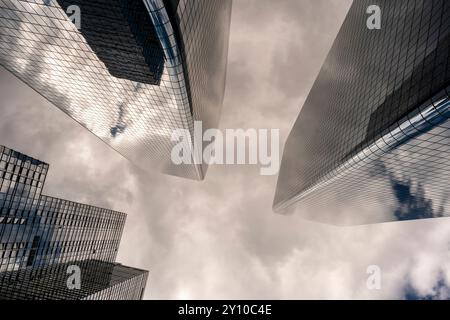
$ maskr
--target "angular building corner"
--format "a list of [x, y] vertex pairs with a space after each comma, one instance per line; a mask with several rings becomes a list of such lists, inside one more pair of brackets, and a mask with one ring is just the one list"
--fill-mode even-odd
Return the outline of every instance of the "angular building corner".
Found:
[[355, 225], [443, 217], [449, 216], [448, 185], [450, 178], [450, 63], [450, 1], [430, 1], [382, 0], [376, 1], [382, 12], [382, 29], [370, 30], [367, 26], [367, 8], [375, 3], [367, 0], [354, 1], [340, 31], [304, 105], [286, 143], [274, 201], [274, 210], [281, 213], [299, 211], [305, 218], [335, 225]]
[[[115, 150], [140, 168], [196, 180], [203, 180], [208, 166], [198, 164], [194, 150], [194, 121], [202, 121], [204, 130], [218, 126], [224, 97], [232, 0], [2, 0], [0, 4], [0, 64]], [[171, 151], [177, 142], [172, 140], [172, 135], [177, 128], [190, 132], [193, 164], [175, 165], [171, 160]], [[73, 8], [79, 8], [79, 30], [73, 15]]]
[[[0, 146], [0, 300], [68, 300], [91, 299], [97, 300], [124, 299], [142, 299], [148, 276], [148, 271], [123, 266], [115, 262], [125, 222], [126, 214], [43, 195], [42, 192], [49, 167], [46, 163], [40, 161], [6, 147]], [[81, 277], [80, 287], [76, 289], [70, 288], [67, 284], [70, 274], [67, 270], [74, 267], [78, 269]]]

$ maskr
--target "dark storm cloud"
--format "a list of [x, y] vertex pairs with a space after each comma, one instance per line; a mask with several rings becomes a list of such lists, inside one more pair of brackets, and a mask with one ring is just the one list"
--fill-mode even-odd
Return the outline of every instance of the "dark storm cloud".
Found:
[[[434, 199], [427, 198], [426, 191], [426, 181], [414, 179], [403, 173], [402, 179], [397, 178], [395, 173], [391, 171], [384, 162], [378, 160], [370, 173], [371, 177], [380, 177], [385, 180], [389, 181], [389, 185], [392, 190], [392, 194], [396, 202], [396, 206], [393, 210], [393, 216], [399, 221], [404, 221], [418, 219], [441, 218], [445, 216], [445, 211], [448, 201], [449, 192], [444, 192], [440, 199]], [[426, 166], [428, 159], [423, 159], [416, 164], [417, 167], [422, 168]], [[428, 168], [429, 176], [438, 173]]]
[[433, 207], [433, 201], [425, 197], [425, 190], [422, 184], [418, 184], [414, 191], [411, 179], [405, 182], [399, 181], [395, 179], [391, 179], [391, 185], [395, 196], [398, 202], [398, 207], [394, 213], [395, 217], [400, 221], [431, 218], [439, 217], [443, 217], [443, 212], [434, 212]]
[[435, 284], [429, 292], [423, 293], [418, 292], [411, 283], [407, 283], [404, 290], [404, 299], [407, 300], [448, 300], [450, 297], [450, 289], [448, 285], [444, 274], [441, 272], [438, 277]]

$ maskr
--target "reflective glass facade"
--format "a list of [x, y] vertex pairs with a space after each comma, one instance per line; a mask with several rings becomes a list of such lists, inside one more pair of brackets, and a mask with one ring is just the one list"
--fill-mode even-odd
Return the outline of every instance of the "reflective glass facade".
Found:
[[[122, 213], [56, 198], [42, 195], [42, 191], [49, 166], [45, 163], [0, 145], [0, 287], [12, 294], [23, 286], [28, 293], [30, 281], [35, 281], [38, 291], [45, 285], [47, 289], [53, 286], [50, 280], [55, 278], [68, 277], [66, 273], [61, 271], [66, 266], [85, 261], [99, 261], [116, 270], [113, 264], [116, 258], [125, 221], [126, 215]], [[91, 269], [90, 264], [86, 268]], [[128, 281], [125, 275], [124, 281]], [[111, 295], [117, 294], [111, 291]], [[130, 276], [135, 274], [131, 271]]]
[[77, 6], [82, 10], [83, 28], [80, 29], [85, 40], [108, 70], [111, 75], [115, 77], [148, 84], [159, 85], [164, 67], [164, 54], [151, 20], [142, 1], [136, 1], [120, 0], [116, 1], [108, 0], [56, 0], [65, 12], [71, 12], [71, 6]]
[[[3, 283], [0, 289], [0, 299], [3, 300], [138, 300], [142, 299], [149, 272], [124, 266], [119, 264], [96, 260], [86, 260], [75, 263], [62, 263], [42, 269], [40, 276], [29, 277], [30, 280], [23, 282], [18, 281]], [[74, 265], [80, 268], [80, 289], [69, 289], [67, 284], [70, 273], [68, 275], [67, 270]]]
[[[449, 56], [450, 44], [450, 3], [446, 1], [370, 1], [363, 0], [354, 2], [312, 89], [291, 132], [285, 147], [273, 208], [278, 212], [298, 211], [309, 219], [340, 225], [346, 225], [440, 217], [449, 215], [446, 190], [450, 176], [449, 160], [450, 146], [449, 96], [450, 74]], [[382, 26], [380, 30], [369, 30], [366, 25], [369, 16], [366, 12], [370, 5], [377, 5], [381, 8]], [[352, 205], [341, 210], [347, 203]]]
[[[188, 129], [193, 136], [193, 125], [195, 120], [203, 121], [203, 129], [217, 127], [221, 111], [225, 85], [231, 5], [230, 0], [0, 0], [0, 64], [10, 71], [43, 96], [132, 162], [145, 170], [157, 170], [177, 176], [200, 180], [205, 177], [206, 165], [174, 165], [171, 160], [171, 152], [175, 142], [170, 141], [174, 129]], [[73, 16], [68, 10], [73, 4], [80, 8], [80, 29], [68, 18]]]

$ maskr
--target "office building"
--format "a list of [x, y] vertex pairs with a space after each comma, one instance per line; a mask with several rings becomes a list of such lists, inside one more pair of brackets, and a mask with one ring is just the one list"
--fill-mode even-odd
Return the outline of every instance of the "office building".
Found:
[[[282, 213], [295, 211], [310, 219], [338, 225], [348, 225], [442, 217], [448, 215], [447, 193], [450, 176], [449, 158], [450, 148], [449, 94], [450, 76], [449, 52], [450, 48], [450, 3], [446, 1], [392, 1], [384, 0], [372, 1], [360, 0], [353, 3], [340, 31], [291, 132], [285, 147], [274, 203], [274, 210]], [[376, 5], [381, 9], [381, 29], [368, 28], [367, 22], [375, 12], [367, 9]]]
[[[194, 142], [194, 121], [203, 121], [203, 130], [218, 127], [225, 87], [231, 7], [231, 0], [1, 0], [0, 5], [0, 64], [115, 150], [141, 168], [148, 171], [158, 171], [190, 179], [201, 180], [205, 177], [207, 166], [198, 164], [175, 165], [171, 159], [171, 151], [178, 141], [172, 141], [172, 134], [179, 129], [188, 130]], [[199, 163], [201, 148], [193, 153], [191, 163]]]
[[[125, 222], [126, 215], [122, 213], [43, 195], [42, 191], [48, 171], [49, 165], [6, 147], [0, 146], [0, 286], [3, 290], [0, 298], [6, 298], [10, 288], [16, 288], [16, 292], [22, 292], [22, 287], [34, 297], [37, 293], [28, 289], [32, 282], [35, 286], [31, 290], [46, 290], [54, 285], [46, 280], [68, 277], [64, 272], [66, 266], [88, 262], [84, 269], [85, 273], [91, 271], [92, 267], [100, 263], [101, 267], [97, 272], [103, 268], [109, 274], [108, 267], [120, 273], [122, 267], [115, 264], [117, 254]], [[146, 272], [136, 275], [131, 268], [124, 267], [125, 277], [119, 279], [119, 283], [132, 281], [134, 277], [148, 276]], [[101, 291], [93, 288], [88, 295], [82, 295], [83, 299]], [[92, 264], [88, 261], [97, 261], [97, 264]], [[58, 281], [55, 285], [61, 285]]]
[[[21, 277], [27, 279], [26, 281], [13, 281], [3, 282], [0, 288], [0, 299], [3, 300], [142, 300], [148, 276], [148, 272], [114, 263], [96, 260], [86, 260], [73, 263], [59, 263], [51, 266], [40, 268], [38, 273], [30, 271], [26, 272], [21, 271], [9, 272], [11, 274], [6, 278], [18, 278], [17, 274], [21, 274]], [[76, 266], [80, 272], [79, 284], [79, 288], [75, 288], [75, 284], [71, 279], [73, 266]]]

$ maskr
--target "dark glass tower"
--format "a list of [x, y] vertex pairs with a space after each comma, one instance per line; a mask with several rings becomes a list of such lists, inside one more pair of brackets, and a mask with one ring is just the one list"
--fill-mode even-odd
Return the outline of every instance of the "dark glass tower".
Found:
[[143, 1], [115, 0], [56, 0], [65, 12], [70, 12], [70, 7], [75, 5], [80, 8], [83, 20], [81, 32], [88, 44], [105, 66], [112, 76], [137, 82], [155, 85], [160, 84], [164, 66], [164, 53], [149, 15], [148, 15]]
[[[359, 224], [441, 217], [449, 214], [447, 203], [448, 194], [450, 143], [449, 99], [450, 71], [450, 1], [430, 1], [384, 0], [372, 1], [360, 0], [354, 2], [286, 143], [273, 208], [280, 213], [294, 207], [309, 219], [340, 225]], [[369, 15], [366, 9], [377, 4], [381, 10], [382, 29], [370, 30], [366, 25]]]
[[[230, 0], [5, 0], [0, 2], [0, 64], [10, 71], [47, 99], [128, 159], [145, 170], [158, 170], [172, 175], [200, 180], [204, 178], [207, 166], [199, 164], [201, 148], [192, 157], [192, 164], [176, 165], [171, 161], [171, 151], [176, 142], [172, 141], [172, 133], [178, 129], [188, 130], [194, 142], [194, 121], [203, 121], [203, 131], [218, 126], [224, 94], [228, 48], [228, 38], [232, 4]], [[78, 21], [72, 8], [79, 8], [80, 15]], [[80, 25], [80, 30], [68, 17], [73, 17]]]
[[[97, 272], [104, 267], [106, 273], [110, 274], [109, 269], [116, 270], [114, 262], [116, 258], [126, 217], [124, 213], [117, 212], [42, 195], [42, 191], [49, 166], [45, 163], [0, 145], [0, 286], [2, 290], [0, 298], [8, 298], [8, 294], [14, 295], [15, 291], [20, 292], [22, 287], [35, 298], [36, 291], [28, 291], [30, 286], [37, 290], [45, 290], [62, 284], [48, 282], [52, 279], [67, 279], [66, 266], [87, 263], [84, 270], [91, 273], [91, 261], [97, 261], [101, 267]], [[129, 277], [127, 271], [120, 282], [131, 280], [134, 271], [130, 271]], [[100, 291], [93, 289], [87, 295], [78, 296], [85, 298]], [[74, 294], [65, 296], [71, 298]], [[114, 276], [111, 283], [115, 283]], [[89, 281], [84, 284], [90, 286]], [[117, 267], [119, 271], [123, 267]]]
[[[96, 260], [86, 260], [75, 263], [61, 263], [27, 273], [21, 271], [11, 272], [9, 278], [22, 278], [27, 280], [5, 281], [0, 287], [0, 299], [5, 300], [140, 300], [143, 296], [149, 272], [125, 266], [119, 264]], [[67, 271], [73, 264], [80, 268], [80, 289], [70, 289], [67, 283], [70, 275]]]

